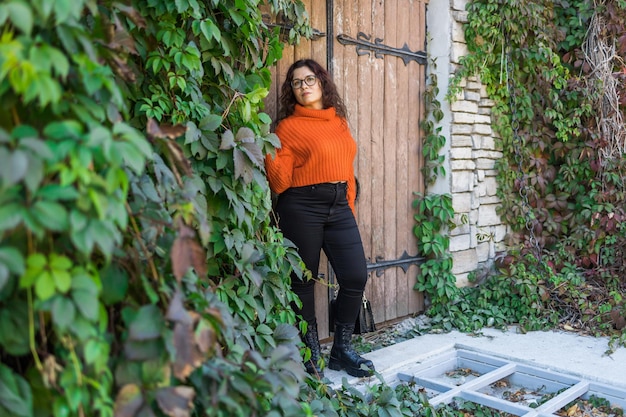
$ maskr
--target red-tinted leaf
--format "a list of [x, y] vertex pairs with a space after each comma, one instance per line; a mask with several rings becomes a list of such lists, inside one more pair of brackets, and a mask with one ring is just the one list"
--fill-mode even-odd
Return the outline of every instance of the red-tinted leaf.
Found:
[[188, 311], [184, 308], [182, 300], [182, 294], [180, 290], [177, 290], [169, 305], [166, 317], [168, 320], [185, 324], [190, 325], [192, 324], [192, 320], [191, 316]]
[[235, 148], [233, 151], [235, 171], [235, 179], [243, 178], [243, 179], [246, 184], [250, 184], [253, 180], [253, 168], [249, 158], [246, 157], [244, 152], [239, 149]]
[[174, 325], [174, 331], [173, 335], [174, 339], [173, 343], [176, 351], [175, 360], [173, 364], [173, 370], [174, 374], [178, 379], [183, 380], [187, 378], [194, 370], [202, 364], [203, 360], [203, 356], [196, 345], [193, 330], [191, 324], [184, 324], [179, 322]]
[[203, 247], [195, 240], [195, 234], [192, 229], [185, 225], [179, 226], [179, 234], [172, 247], [170, 257], [171, 257], [173, 272], [179, 283], [184, 275], [186, 274], [189, 268], [194, 268], [197, 274], [200, 276], [206, 275], [207, 271], [206, 262], [206, 257]]
[[195, 336], [197, 345], [199, 349], [202, 353], [206, 355], [214, 351], [219, 351], [219, 344], [217, 339], [217, 335], [214, 329], [204, 321], [200, 321], [197, 327]]
[[143, 395], [139, 387], [133, 384], [127, 384], [118, 392], [115, 403], [114, 412], [114, 417], [134, 417], [143, 404]]
[[185, 386], [180, 386], [176, 387], [167, 387], [158, 390], [156, 394], [157, 403], [163, 412], [170, 417], [190, 417], [193, 406], [193, 399], [195, 396], [195, 392], [193, 388]]
[[169, 125], [165, 124], [159, 125], [154, 119], [150, 118], [147, 123], [147, 133], [150, 137], [162, 139], [165, 138], [171, 139], [175, 139], [183, 135], [186, 131], [186, 127], [183, 125]]

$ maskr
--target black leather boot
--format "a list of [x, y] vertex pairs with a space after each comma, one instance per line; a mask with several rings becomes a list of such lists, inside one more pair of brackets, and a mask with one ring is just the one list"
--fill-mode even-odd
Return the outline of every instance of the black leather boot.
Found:
[[[371, 376], [375, 370], [373, 362], [360, 356], [352, 347], [351, 340], [355, 325], [343, 324], [337, 323], [335, 327], [334, 342], [331, 351], [328, 366], [330, 369], [337, 370], [345, 369], [349, 375], [357, 377]], [[361, 369], [362, 364], [369, 369]]]
[[311, 350], [311, 356], [309, 360], [304, 363], [307, 373], [318, 376], [320, 379], [325, 377], [320, 365], [322, 357], [317, 328], [317, 324], [315, 321], [308, 324], [307, 333], [303, 337], [304, 344]]

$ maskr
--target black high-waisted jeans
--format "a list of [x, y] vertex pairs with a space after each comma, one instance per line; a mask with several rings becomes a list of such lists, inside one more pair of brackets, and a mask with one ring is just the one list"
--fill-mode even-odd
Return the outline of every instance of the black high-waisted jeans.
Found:
[[[283, 235], [294, 243], [307, 268], [311, 271], [313, 279], [317, 277], [321, 250], [323, 249], [334, 271], [340, 288], [337, 297], [335, 322], [343, 324], [354, 323], [358, 315], [367, 278], [367, 267], [362, 242], [355, 218], [346, 198], [347, 183], [323, 183], [309, 186], [291, 188], [279, 195], [276, 207], [279, 225]], [[314, 280], [304, 281], [292, 275], [292, 289], [300, 298], [303, 305], [301, 311], [296, 311], [310, 324], [315, 318]]]

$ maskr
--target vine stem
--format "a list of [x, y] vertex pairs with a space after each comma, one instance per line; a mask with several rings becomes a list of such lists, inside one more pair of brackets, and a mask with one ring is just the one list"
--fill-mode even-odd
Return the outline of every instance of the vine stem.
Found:
[[29, 347], [33, 356], [38, 371], [43, 372], [44, 368], [38, 355], [35, 344], [35, 331], [34, 316], [32, 296], [32, 288], [27, 288], [28, 310], [29, 332]]
[[81, 367], [80, 362], [76, 354], [75, 347], [72, 337], [68, 336], [64, 341], [65, 346], [69, 349], [70, 353], [70, 358], [72, 363], [74, 367], [78, 385], [81, 386], [83, 385], [83, 375]]
[[225, 118], [230, 111], [231, 106], [233, 105], [236, 100], [240, 97], [244, 96], [246, 95], [235, 90], [235, 93], [229, 103], [227, 107], [222, 114], [222, 120], [225, 119]]
[[159, 276], [150, 253], [146, 247], [141, 236], [139, 229], [134, 217], [131, 208], [126, 200], [125, 205], [132, 227], [133, 232], [148, 262], [154, 280], [158, 282]]

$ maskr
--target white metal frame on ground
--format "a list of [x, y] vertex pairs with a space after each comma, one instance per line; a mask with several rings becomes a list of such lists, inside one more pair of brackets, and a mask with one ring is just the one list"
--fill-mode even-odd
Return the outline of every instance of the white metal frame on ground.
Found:
[[[459, 398], [515, 415], [526, 417], [557, 417], [554, 413], [576, 399], [586, 400], [593, 396], [605, 399], [615, 406], [626, 410], [626, 390], [617, 388], [558, 372], [550, 371], [485, 354], [459, 349], [453, 349], [419, 364], [407, 367], [397, 374], [398, 380], [405, 383], [413, 383], [434, 393], [429, 400], [430, 405], [448, 404], [455, 398]], [[512, 384], [532, 389], [540, 387], [547, 393], [554, 393], [554, 397], [534, 408], [496, 396], [485, 394], [484, 389], [492, 384], [505, 378]], [[443, 381], [438, 377], [457, 369], [469, 369], [479, 375], [459, 385]]]

